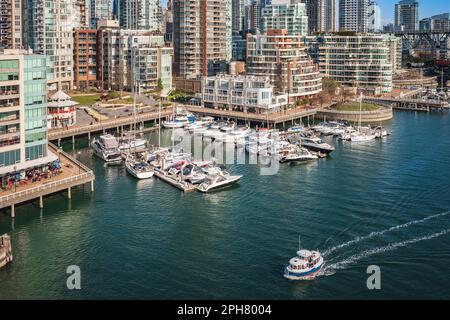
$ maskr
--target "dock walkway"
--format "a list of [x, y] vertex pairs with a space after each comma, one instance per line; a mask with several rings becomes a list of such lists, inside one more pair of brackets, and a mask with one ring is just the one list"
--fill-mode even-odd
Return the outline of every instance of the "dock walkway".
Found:
[[159, 169], [155, 168], [154, 171], [155, 176], [162, 180], [183, 191], [184, 192], [191, 192], [196, 190], [196, 187], [192, 184], [189, 183], [185, 181], [179, 181], [168, 175], [163, 171]]
[[124, 126], [132, 126], [133, 122], [140, 123], [157, 120], [160, 115], [162, 120], [168, 117], [173, 113], [172, 108], [166, 108], [159, 113], [158, 111], [139, 114], [135, 117], [131, 116], [122, 117], [114, 119], [105, 120], [91, 124], [71, 127], [67, 129], [55, 129], [49, 130], [48, 137], [50, 141], [52, 141], [71, 137], [73, 141], [76, 136], [87, 135], [90, 139], [90, 135], [93, 133], [101, 132], [105, 133], [105, 130], [110, 129], [118, 129], [124, 130]]
[[266, 114], [264, 113], [246, 113], [238, 111], [215, 109], [196, 106], [185, 106], [188, 111], [202, 115], [223, 118], [235, 119], [248, 122], [253, 122], [268, 123], [273, 126], [284, 123], [302, 119], [308, 117], [313, 116], [317, 113], [317, 109], [313, 108], [300, 108], [292, 109], [281, 112], [275, 112]]

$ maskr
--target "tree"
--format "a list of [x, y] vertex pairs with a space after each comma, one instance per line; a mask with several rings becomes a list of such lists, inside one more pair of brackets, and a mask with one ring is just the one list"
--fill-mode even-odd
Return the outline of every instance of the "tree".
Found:
[[335, 95], [336, 90], [338, 86], [338, 84], [334, 79], [328, 78], [327, 79], [326, 77], [322, 79], [322, 88], [325, 93], [332, 97]]
[[159, 91], [162, 91], [164, 87], [163, 88], [163, 84], [161, 78], [159, 78], [157, 82], [157, 87]]

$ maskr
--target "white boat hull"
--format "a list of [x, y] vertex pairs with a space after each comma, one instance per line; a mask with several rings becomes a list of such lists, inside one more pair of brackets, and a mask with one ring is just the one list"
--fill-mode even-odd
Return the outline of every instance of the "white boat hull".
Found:
[[215, 190], [227, 187], [232, 185], [236, 183], [240, 180], [242, 176], [230, 176], [225, 180], [215, 183], [209, 185], [205, 187], [202, 183], [201, 185], [197, 187], [197, 190], [204, 193], [215, 191]]
[[126, 169], [129, 174], [138, 179], [148, 179], [153, 177], [154, 173], [155, 172], [150, 170], [142, 171], [136, 171], [131, 164], [127, 162], [126, 165]]

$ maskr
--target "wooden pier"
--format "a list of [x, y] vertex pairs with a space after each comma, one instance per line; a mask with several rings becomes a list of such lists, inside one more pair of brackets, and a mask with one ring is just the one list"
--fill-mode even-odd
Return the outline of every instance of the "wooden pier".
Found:
[[184, 192], [191, 192], [196, 190], [196, 187], [192, 184], [185, 181], [178, 180], [169, 175], [162, 170], [155, 168], [154, 171], [154, 175], [160, 179], [183, 191]]
[[237, 111], [217, 109], [194, 106], [186, 106], [186, 109], [191, 112], [205, 116], [211, 116], [216, 118], [229, 119], [233, 119], [246, 122], [253, 122], [263, 124], [268, 124], [273, 127], [279, 124], [284, 124], [289, 122], [300, 121], [304, 118], [314, 117], [318, 110], [314, 108], [297, 108], [279, 112], [267, 113], [248, 113]]
[[72, 138], [72, 142], [74, 142], [76, 137], [87, 135], [90, 141], [91, 134], [96, 133], [106, 133], [106, 130], [111, 129], [115, 129], [118, 131], [124, 132], [127, 126], [131, 129], [134, 123], [143, 123], [151, 121], [157, 121], [159, 117], [163, 120], [169, 117], [173, 112], [172, 107], [163, 109], [160, 114], [158, 111], [141, 114], [139, 114], [135, 117], [133, 116], [129, 116], [97, 122], [96, 123], [82, 126], [76, 126], [65, 129], [55, 129], [49, 130], [48, 137], [50, 141], [58, 140], [66, 138]]
[[13, 260], [12, 249], [11, 240], [9, 235], [5, 234], [1, 236], [0, 237], [0, 268], [4, 267], [5, 265], [9, 263]]
[[40, 182], [32, 183], [28, 186], [21, 186], [16, 189], [8, 191], [3, 191], [0, 194], [0, 209], [6, 208], [10, 207], [10, 214], [13, 219], [15, 216], [15, 206], [34, 200], [39, 202], [39, 207], [43, 209], [44, 203], [44, 197], [48, 195], [60, 192], [67, 191], [68, 199], [71, 199], [71, 192], [73, 187], [85, 185], [90, 183], [91, 191], [92, 193], [94, 190], [94, 184], [95, 176], [92, 170], [53, 145], [49, 143], [49, 148], [53, 153], [58, 154], [62, 166], [63, 174], [60, 176], [53, 177], [44, 182]]

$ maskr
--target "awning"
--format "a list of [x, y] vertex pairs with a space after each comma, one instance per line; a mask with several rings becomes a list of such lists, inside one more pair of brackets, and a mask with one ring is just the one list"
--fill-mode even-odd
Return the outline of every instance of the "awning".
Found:
[[[59, 158], [57, 156], [49, 150], [48, 151], [48, 155], [45, 157], [40, 158], [15, 164], [7, 166], [1, 167], [0, 168], [0, 176], [3, 176], [7, 174], [11, 174], [15, 171], [19, 171], [32, 169], [44, 165], [51, 163]], [[16, 169], [13, 168], [16, 167]]]

